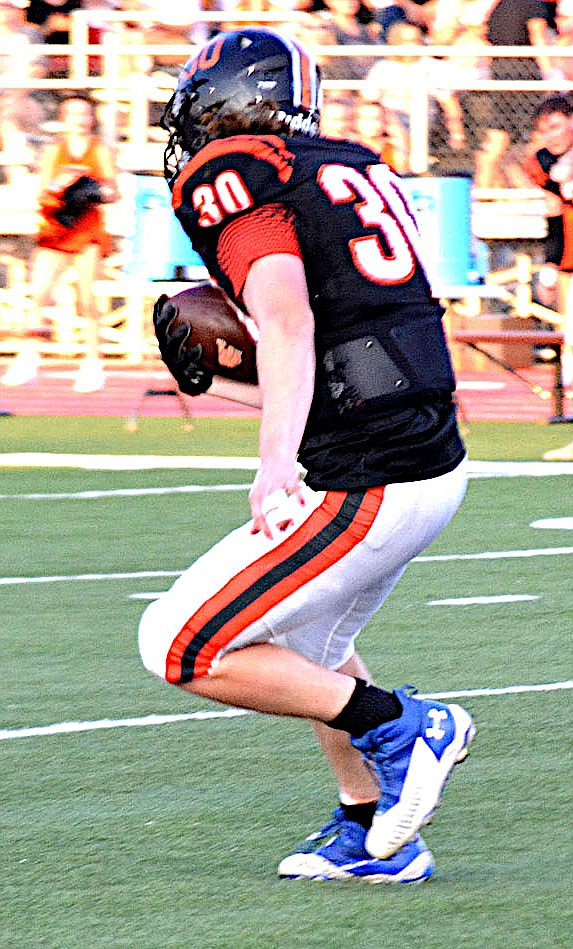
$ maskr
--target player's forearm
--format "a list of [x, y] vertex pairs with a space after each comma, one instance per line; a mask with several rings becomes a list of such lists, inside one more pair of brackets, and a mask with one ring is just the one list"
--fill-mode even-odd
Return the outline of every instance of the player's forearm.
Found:
[[208, 390], [208, 394], [214, 396], [252, 407], [261, 408], [262, 401], [260, 387], [249, 383], [241, 382], [215, 375], [212, 383]]
[[315, 362], [313, 336], [302, 328], [285, 334], [280, 326], [275, 324], [262, 334], [258, 346], [258, 362], [263, 408], [260, 433], [260, 453], [262, 461], [271, 457], [291, 460], [296, 458], [306, 424], [314, 390]]
[[243, 295], [248, 311], [258, 327], [257, 359], [258, 379], [262, 394], [262, 415], [260, 433], [260, 447], [261, 467], [275, 470], [275, 477], [269, 480], [281, 480], [276, 474], [276, 468], [293, 471], [313, 396], [315, 369], [314, 315], [310, 306], [304, 266], [299, 256], [285, 253], [261, 257], [252, 265], [246, 280]]

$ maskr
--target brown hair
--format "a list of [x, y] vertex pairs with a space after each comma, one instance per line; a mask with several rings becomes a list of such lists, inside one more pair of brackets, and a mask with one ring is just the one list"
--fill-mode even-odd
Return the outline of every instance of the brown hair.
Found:
[[271, 100], [267, 100], [254, 104], [243, 110], [218, 114], [216, 107], [205, 112], [201, 119], [201, 125], [205, 125], [210, 139], [223, 138], [241, 134], [256, 134], [275, 133], [286, 130], [284, 124], [276, 117], [279, 110], [278, 105]]
[[560, 113], [566, 116], [573, 114], [573, 98], [566, 94], [552, 94], [545, 98], [538, 107], [536, 111], [536, 118], [538, 118], [556, 113]]

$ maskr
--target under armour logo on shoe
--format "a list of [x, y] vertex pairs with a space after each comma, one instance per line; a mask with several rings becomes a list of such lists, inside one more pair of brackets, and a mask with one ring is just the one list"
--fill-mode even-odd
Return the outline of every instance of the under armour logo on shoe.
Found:
[[448, 712], [444, 709], [430, 708], [427, 713], [434, 723], [426, 729], [425, 735], [427, 739], [433, 739], [440, 742], [447, 734], [440, 724], [441, 721], [448, 718]]

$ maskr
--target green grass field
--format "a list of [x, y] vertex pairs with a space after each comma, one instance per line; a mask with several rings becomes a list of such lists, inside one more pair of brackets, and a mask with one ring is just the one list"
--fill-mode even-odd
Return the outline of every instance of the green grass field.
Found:
[[[336, 802], [335, 788], [305, 723], [252, 715], [141, 722], [147, 715], [180, 716], [217, 708], [153, 680], [140, 665], [136, 643], [137, 624], [147, 597], [171, 585], [172, 577], [145, 575], [157, 571], [178, 571], [246, 515], [250, 471], [169, 469], [109, 471], [55, 468], [4, 467], [0, 468], [2, 621], [0, 628], [2, 683], [0, 834], [0, 948], [5, 949], [133, 949], [456, 949], [460, 947], [568, 947], [572, 945], [571, 748], [571, 690], [536, 691], [533, 686], [571, 681], [571, 644], [573, 535], [569, 529], [533, 529], [534, 520], [572, 517], [573, 475], [472, 478], [463, 508], [438, 541], [411, 566], [381, 612], [362, 633], [360, 648], [379, 683], [391, 687], [414, 682], [422, 692], [462, 691], [479, 729], [474, 751], [448, 784], [440, 812], [425, 834], [438, 866], [430, 883], [418, 888], [279, 881], [275, 867], [300, 839], [325, 821]], [[121, 419], [1, 419], [2, 452], [42, 451], [129, 454], [256, 455], [256, 421], [198, 420], [193, 432], [185, 433], [179, 420], [142, 420], [138, 433], [126, 434]], [[572, 438], [569, 426], [472, 424], [466, 438], [473, 459], [532, 459]], [[532, 597], [513, 601], [438, 603], [434, 601], [501, 596]], [[193, 494], [166, 490], [195, 484]], [[71, 722], [68, 732], [45, 728]]]

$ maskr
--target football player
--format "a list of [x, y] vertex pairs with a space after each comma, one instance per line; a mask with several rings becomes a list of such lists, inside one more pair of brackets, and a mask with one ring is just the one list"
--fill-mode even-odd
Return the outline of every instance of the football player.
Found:
[[[185, 65], [163, 121], [171, 136], [166, 152], [166, 175], [172, 190], [174, 211], [214, 279], [255, 322], [258, 330], [257, 364], [261, 405], [260, 465], [250, 492], [251, 521], [231, 533], [195, 562], [142, 616], [139, 635], [141, 657], [148, 670], [194, 695], [264, 713], [305, 718], [313, 724], [340, 788], [340, 802], [330, 822], [280, 863], [279, 875], [299, 879], [363, 879], [370, 882], [407, 883], [429, 878], [435, 863], [418, 830], [430, 819], [454, 765], [465, 758], [475, 729], [469, 713], [459, 706], [421, 699], [405, 688], [389, 691], [374, 686], [354, 647], [357, 635], [390, 593], [411, 560], [436, 538], [460, 506], [466, 487], [466, 464], [453, 401], [454, 380], [442, 326], [443, 310], [432, 294], [421, 258], [417, 228], [396, 177], [374, 152], [355, 143], [322, 139], [319, 134], [319, 73], [307, 53], [293, 41], [264, 29], [241, 29], [216, 36]], [[216, 379], [181, 344], [186, 328], [171, 335], [160, 305], [153, 316], [164, 359], [184, 392], [226, 394], [234, 382]]]

